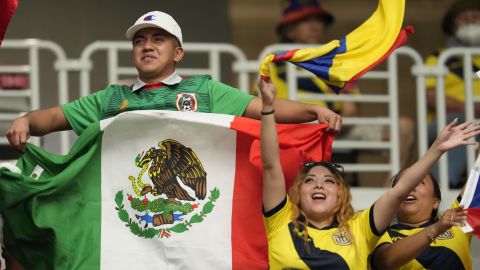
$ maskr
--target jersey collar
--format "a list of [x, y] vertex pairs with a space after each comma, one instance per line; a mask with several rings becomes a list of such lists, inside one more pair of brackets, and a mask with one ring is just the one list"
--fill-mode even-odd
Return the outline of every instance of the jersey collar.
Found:
[[[172, 74], [160, 82], [166, 85], [174, 85], [180, 83], [180, 82], [182, 79], [181, 78], [175, 70]], [[142, 81], [138, 76], [137, 78], [134, 85], [132, 87], [132, 92], [139, 90], [146, 85], [146, 83]]]
[[435, 220], [430, 220], [422, 224], [417, 227], [414, 227], [406, 224], [398, 223], [391, 226], [390, 227], [391, 229], [402, 230], [411, 230], [417, 228], [423, 228], [435, 223], [437, 221]]

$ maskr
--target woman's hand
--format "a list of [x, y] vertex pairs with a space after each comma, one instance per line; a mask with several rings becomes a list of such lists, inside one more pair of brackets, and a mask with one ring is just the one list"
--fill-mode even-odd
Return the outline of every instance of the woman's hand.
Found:
[[456, 118], [446, 127], [441, 131], [434, 143], [437, 147], [437, 149], [443, 152], [458, 146], [463, 145], [477, 145], [478, 143], [469, 139], [479, 134], [480, 134], [480, 126], [473, 124], [473, 121], [468, 121], [461, 124], [457, 126], [458, 119]]
[[275, 100], [276, 93], [276, 89], [270, 78], [260, 78], [258, 82], [258, 86], [260, 90], [262, 101], [262, 105], [263, 111], [273, 109], [273, 105]]
[[457, 206], [459, 207], [449, 209], [444, 212], [436, 223], [438, 227], [439, 231], [438, 235], [439, 234], [441, 234], [450, 229], [451, 227], [456, 226], [464, 226], [467, 220], [467, 210], [463, 208], [465, 207], [463, 205]]

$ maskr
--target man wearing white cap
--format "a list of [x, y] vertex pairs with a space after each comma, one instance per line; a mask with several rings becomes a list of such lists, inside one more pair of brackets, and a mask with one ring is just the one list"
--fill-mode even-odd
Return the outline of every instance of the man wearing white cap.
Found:
[[[34, 111], [14, 120], [6, 134], [11, 145], [19, 150], [23, 150], [30, 135], [41, 136], [55, 131], [73, 129], [76, 134], [81, 134], [88, 125], [99, 120], [114, 116], [124, 111], [139, 110], [172, 110], [206, 112], [227, 114], [259, 119], [261, 115], [261, 99], [244, 93], [232, 87], [213, 80], [208, 76], [193, 76], [183, 80], [176, 72], [176, 65], [182, 58], [184, 54], [182, 33], [180, 27], [170, 15], [159, 11], [153, 11], [141, 16], [126, 32], [127, 39], [132, 40], [132, 61], [138, 71], [138, 78], [132, 87], [117, 85], [111, 85], [107, 88], [64, 105]], [[299, 123], [317, 120], [322, 123], [328, 123], [331, 130], [339, 132], [341, 125], [341, 117], [327, 108], [316, 105], [308, 105], [279, 99], [275, 107], [275, 115], [278, 122], [289, 123]]]

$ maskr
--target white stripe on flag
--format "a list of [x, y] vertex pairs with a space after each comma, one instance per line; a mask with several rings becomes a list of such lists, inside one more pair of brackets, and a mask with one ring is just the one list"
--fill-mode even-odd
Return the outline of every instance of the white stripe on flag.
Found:
[[179, 120], [197, 123], [204, 123], [209, 125], [225, 127], [229, 128], [230, 124], [233, 120], [235, 116], [220, 114], [203, 113], [195, 112], [182, 112], [176, 111], [142, 110], [134, 111], [125, 112], [113, 117], [100, 121], [100, 129], [103, 130], [111, 123], [117, 119], [123, 117], [124, 114], [143, 116], [148, 117], [156, 119], [177, 119]]
[[[468, 208], [472, 201], [474, 197], [476, 188], [478, 183], [478, 180], [480, 176], [480, 155], [479, 155], [476, 160], [474, 165], [469, 174], [469, 175], [460, 204], [465, 206], [465, 208]], [[473, 228], [467, 223], [462, 227], [462, 231], [466, 233], [472, 232]]]
[[[133, 113], [119, 115], [116, 119], [103, 123], [104, 131], [102, 142], [101, 172], [102, 182], [101, 269], [140, 269], [210, 269], [214, 265], [216, 269], [232, 269], [231, 226], [232, 200], [235, 171], [236, 132], [229, 129], [233, 116], [194, 113], [172, 112], [150, 112], [142, 111]], [[207, 174], [207, 197], [203, 200], [195, 200], [199, 205], [193, 212], [186, 216], [182, 222], [190, 220], [191, 216], [200, 211], [207, 201], [211, 190], [217, 188], [220, 192], [219, 198], [214, 204], [214, 208], [200, 223], [192, 223], [188, 231], [179, 233], [171, 232], [170, 238], [157, 236], [151, 239], [145, 239], [133, 234], [123, 221], [119, 219], [115, 197], [120, 190], [124, 193], [123, 204], [131, 220], [140, 224], [142, 230], [145, 223], [137, 220], [126, 194], [135, 194], [129, 176], [137, 177], [142, 169], [135, 166], [135, 159], [138, 154], [148, 151], [152, 147], [159, 149], [158, 143], [166, 139], [173, 139], [192, 149], [200, 160]], [[143, 175], [142, 181], [153, 185], [147, 170]], [[145, 197], [151, 201], [159, 197], [149, 194]], [[158, 229], [151, 224], [148, 224], [148, 228]]]

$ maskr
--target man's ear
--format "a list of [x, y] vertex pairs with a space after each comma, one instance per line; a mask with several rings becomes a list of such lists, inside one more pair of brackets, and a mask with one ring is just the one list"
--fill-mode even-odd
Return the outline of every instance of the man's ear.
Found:
[[176, 63], [180, 62], [184, 55], [184, 51], [183, 47], [176, 47], [175, 50], [175, 56], [174, 60]]

